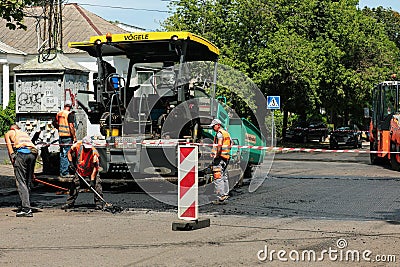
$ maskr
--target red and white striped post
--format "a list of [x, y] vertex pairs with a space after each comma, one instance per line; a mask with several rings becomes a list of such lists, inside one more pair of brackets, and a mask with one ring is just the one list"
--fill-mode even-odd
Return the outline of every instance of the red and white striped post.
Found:
[[198, 220], [198, 147], [191, 145], [183, 145], [178, 147], [178, 215], [179, 219], [188, 220]]

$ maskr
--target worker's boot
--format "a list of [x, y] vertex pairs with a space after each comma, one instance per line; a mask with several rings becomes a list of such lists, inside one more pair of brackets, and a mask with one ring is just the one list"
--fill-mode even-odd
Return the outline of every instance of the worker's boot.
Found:
[[74, 204], [68, 203], [67, 203], [63, 205], [62, 204], [61, 209], [66, 210], [66, 209], [70, 209], [74, 208]]
[[95, 206], [95, 210], [103, 210], [104, 209], [104, 205], [101, 203], [97, 203]]
[[16, 217], [33, 217], [33, 214], [31, 209], [26, 209], [22, 208], [21, 210], [16, 213]]

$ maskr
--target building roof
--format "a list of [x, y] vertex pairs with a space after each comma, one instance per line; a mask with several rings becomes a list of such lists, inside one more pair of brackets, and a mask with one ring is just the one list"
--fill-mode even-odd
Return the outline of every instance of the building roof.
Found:
[[14, 68], [14, 72], [30, 72], [47, 71], [51, 72], [58, 71], [63, 71], [69, 72], [73, 71], [84, 72], [89, 72], [89, 70], [77, 63], [62, 54], [58, 54], [54, 59], [45, 61], [40, 63], [36, 57]]
[[116, 22], [115, 24], [119, 27], [129, 32], [143, 32], [147, 30], [144, 28], [139, 27], [135, 26], [134, 26], [120, 22]]
[[[68, 47], [68, 42], [81, 41], [89, 39], [92, 35], [102, 35], [108, 32], [113, 33], [126, 33], [129, 32], [86, 10], [77, 4], [73, 3], [63, 5], [62, 14], [62, 26], [63, 30], [62, 45], [62, 49], [64, 53], [77, 53], [81, 51]], [[21, 29], [15, 30], [9, 30], [6, 26], [7, 21], [3, 19], [0, 22], [0, 28], [3, 29], [0, 33], [0, 41], [11, 47], [29, 54], [38, 54], [38, 46], [42, 44], [38, 39], [38, 33], [36, 32], [37, 18], [43, 14], [43, 8], [40, 7], [25, 8], [25, 15], [24, 23], [27, 27], [26, 31]], [[41, 19], [40, 29], [44, 29], [43, 21]]]
[[23, 52], [8, 45], [2, 42], [0, 42], [0, 54], [12, 54], [21, 55], [25, 55], [27, 54]]

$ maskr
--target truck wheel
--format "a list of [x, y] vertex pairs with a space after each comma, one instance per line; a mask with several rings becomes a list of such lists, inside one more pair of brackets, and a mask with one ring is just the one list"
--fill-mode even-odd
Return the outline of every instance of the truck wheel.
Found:
[[358, 148], [362, 148], [362, 140], [361, 135], [358, 140], [359, 140], [358, 143]]
[[337, 144], [336, 144], [332, 142], [330, 144], [330, 149], [333, 150], [338, 148]]
[[357, 137], [356, 140], [355, 140], [353, 148], [357, 149], [358, 147], [359, 149], [359, 141]]
[[377, 150], [377, 146], [376, 142], [370, 142], [370, 158], [371, 164], [376, 165], [374, 164], [378, 164], [378, 157], [376, 153], [375, 153]]
[[397, 160], [400, 160], [400, 154], [399, 156], [400, 149], [400, 145], [392, 143], [391, 146], [391, 150], [392, 152], [396, 152], [398, 153], [393, 153], [390, 155], [390, 159], [391, 167], [393, 170], [398, 171], [400, 170], [400, 162]]
[[243, 186], [244, 174], [242, 174], [239, 179], [235, 186], [236, 187], [242, 187]]

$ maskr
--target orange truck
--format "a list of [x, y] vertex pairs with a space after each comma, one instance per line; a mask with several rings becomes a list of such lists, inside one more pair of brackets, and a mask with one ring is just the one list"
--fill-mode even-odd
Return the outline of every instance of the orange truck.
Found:
[[385, 161], [389, 161], [393, 170], [400, 170], [400, 111], [399, 100], [400, 81], [385, 81], [375, 85], [373, 92], [372, 113], [369, 132], [370, 146], [370, 158], [373, 165]]

